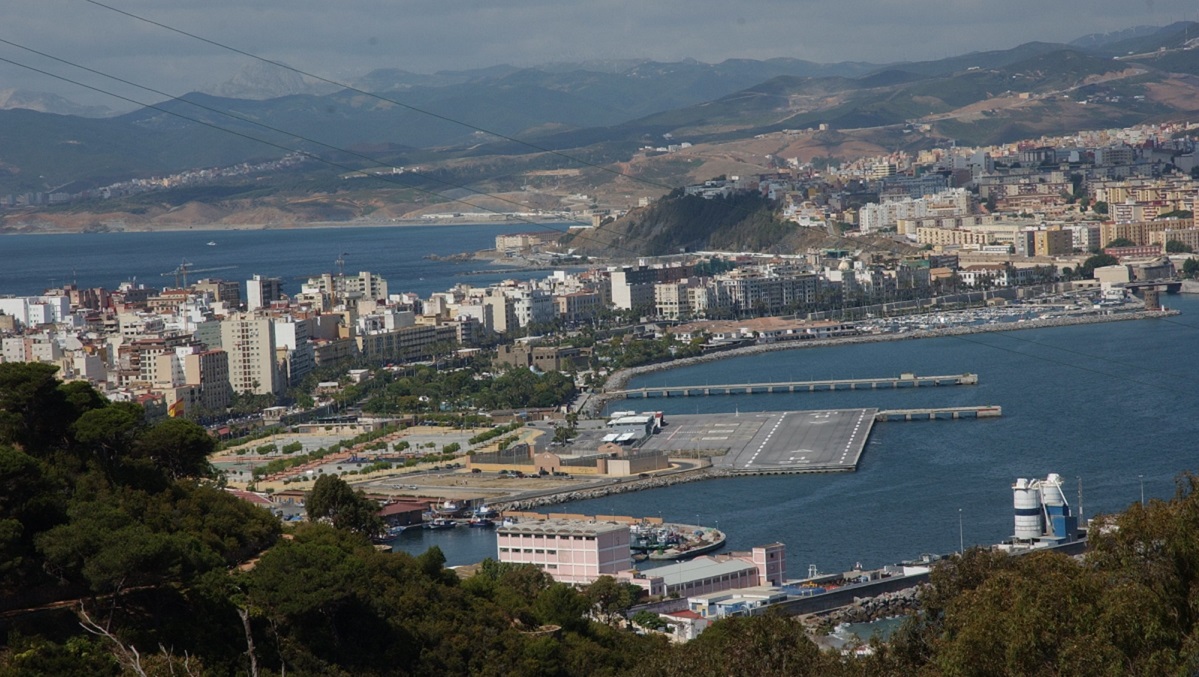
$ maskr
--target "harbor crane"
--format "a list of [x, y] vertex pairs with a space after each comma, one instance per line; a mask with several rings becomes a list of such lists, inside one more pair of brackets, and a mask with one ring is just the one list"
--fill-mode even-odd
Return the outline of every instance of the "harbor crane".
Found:
[[205, 268], [193, 268], [193, 264], [182, 259], [181, 262], [174, 270], [162, 273], [161, 276], [166, 277], [175, 276], [175, 288], [182, 288], [187, 286], [187, 276], [191, 274], [224, 271], [234, 269], [238, 266], [224, 266]]

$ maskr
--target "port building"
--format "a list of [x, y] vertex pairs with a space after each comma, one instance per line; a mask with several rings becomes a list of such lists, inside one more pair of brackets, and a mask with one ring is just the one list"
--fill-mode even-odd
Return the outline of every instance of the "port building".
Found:
[[471, 470], [478, 469], [483, 472], [522, 472], [528, 474], [559, 474], [582, 475], [631, 476], [670, 468], [668, 452], [664, 450], [645, 450], [613, 443], [603, 443], [594, 453], [575, 455], [560, 454], [548, 451], [538, 451], [529, 445], [522, 443], [494, 452], [477, 452], [469, 456], [468, 466]]
[[498, 560], [503, 562], [534, 565], [551, 575], [555, 581], [586, 585], [605, 575], [613, 576], [630, 566], [631, 558], [629, 524], [550, 519], [541, 521], [506, 524], [497, 529]]
[[738, 552], [722, 555], [702, 556], [686, 561], [645, 571], [626, 570], [617, 575], [617, 579], [645, 589], [650, 595], [688, 597], [713, 594], [740, 588], [783, 585], [785, 573], [785, 547], [781, 542], [753, 548], [750, 552]]

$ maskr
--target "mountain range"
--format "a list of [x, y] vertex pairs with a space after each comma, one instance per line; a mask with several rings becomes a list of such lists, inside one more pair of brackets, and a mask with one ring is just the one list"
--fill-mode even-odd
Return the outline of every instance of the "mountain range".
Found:
[[375, 70], [341, 89], [272, 67], [256, 67], [212, 88], [121, 115], [100, 118], [106, 111], [74, 107], [64, 100], [0, 90], [0, 164], [0, 193], [80, 189], [132, 178], [274, 158], [296, 148], [336, 161], [335, 170], [417, 164], [453, 184], [491, 186], [505, 183], [514, 169], [559, 169], [572, 164], [545, 151], [569, 153], [599, 164], [626, 162], [639, 147], [673, 142], [721, 143], [768, 133], [827, 125], [831, 134], [850, 135], [890, 149], [925, 147], [952, 139], [964, 144], [1003, 142], [1032, 136], [1190, 117], [1199, 112], [1199, 25], [1190, 22], [1086, 36], [1069, 44], [1037, 43], [931, 61], [885, 64], [856, 63], [819, 64], [795, 59], [731, 60], [716, 64], [627, 60], [416, 74], [396, 69]]

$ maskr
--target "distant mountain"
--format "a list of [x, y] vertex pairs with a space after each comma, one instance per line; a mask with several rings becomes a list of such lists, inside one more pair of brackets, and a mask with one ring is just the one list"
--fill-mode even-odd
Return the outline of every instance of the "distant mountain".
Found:
[[253, 100], [263, 100], [298, 94], [327, 94], [340, 89], [335, 86], [302, 76], [294, 71], [283, 67], [261, 61], [252, 60], [238, 74], [221, 83], [202, 88], [201, 92], [227, 98], [239, 98]]
[[1161, 26], [1139, 26], [1122, 30], [1104, 33], [1096, 33], [1083, 36], [1070, 42], [1069, 46], [1090, 50], [1097, 50], [1111, 44], [1152, 35], [1162, 30]]
[[1199, 39], [1199, 24], [1192, 22], [1179, 22], [1160, 28], [1150, 33], [1103, 44], [1090, 50], [1098, 54], [1116, 57], [1153, 53], [1161, 50], [1178, 49], [1185, 47], [1190, 40]]
[[[473, 168], [450, 170], [455, 181], [520, 181], [511, 175], [511, 154], [536, 155], [537, 149], [483, 132], [524, 139], [541, 148], [571, 152], [599, 163], [625, 161], [639, 145], [661, 145], [665, 136], [694, 143], [735, 140], [769, 132], [829, 125], [833, 134], [848, 130], [881, 130], [890, 149], [951, 138], [967, 144], [1008, 141], [1027, 136], [1193, 116], [1199, 108], [1199, 38], [1199, 25], [1184, 22], [1158, 29], [1082, 39], [1090, 48], [1038, 42], [939, 60], [888, 65], [857, 63], [819, 64], [793, 59], [661, 62], [633, 60], [553, 64], [535, 69], [506, 66], [423, 75], [390, 68], [375, 71], [354, 82], [357, 88], [381, 93], [382, 100], [350, 89], [328, 92], [292, 72], [264, 65], [251, 68], [214, 90], [243, 93], [235, 97], [196, 93], [105, 120], [83, 117], [90, 109], [63, 116], [37, 110], [60, 112], [66, 103], [7, 93], [4, 106], [30, 109], [0, 111], [0, 193], [51, 190], [66, 184], [91, 185], [180, 170], [277, 157], [296, 147], [336, 158], [350, 167], [436, 163], [452, 159], [468, 160]], [[551, 159], [528, 159], [530, 169], [556, 167]], [[370, 149], [367, 161], [335, 149]], [[256, 93], [299, 92], [261, 100]]]
[[54, 94], [8, 88], [0, 90], [0, 109], [6, 110], [19, 109], [62, 115], [71, 115], [87, 117], [105, 117], [115, 114], [112, 109], [102, 106], [91, 106], [81, 105]]

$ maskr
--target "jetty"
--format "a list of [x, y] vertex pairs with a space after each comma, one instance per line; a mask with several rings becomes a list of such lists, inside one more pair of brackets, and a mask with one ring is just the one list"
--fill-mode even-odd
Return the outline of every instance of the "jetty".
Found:
[[946, 420], [969, 418], [985, 418], [998, 417], [1002, 415], [1002, 407], [995, 405], [982, 405], [980, 406], [929, 408], [886, 410], [878, 411], [875, 415], [875, 421], [879, 422], [894, 421]]
[[946, 375], [922, 376], [911, 373], [904, 373], [896, 377], [745, 383], [668, 386], [655, 386], [609, 391], [606, 395], [631, 399], [682, 397], [695, 397], [725, 395], [825, 392], [843, 390], [867, 390], [971, 385], [978, 385], [978, 374], [969, 373]]

